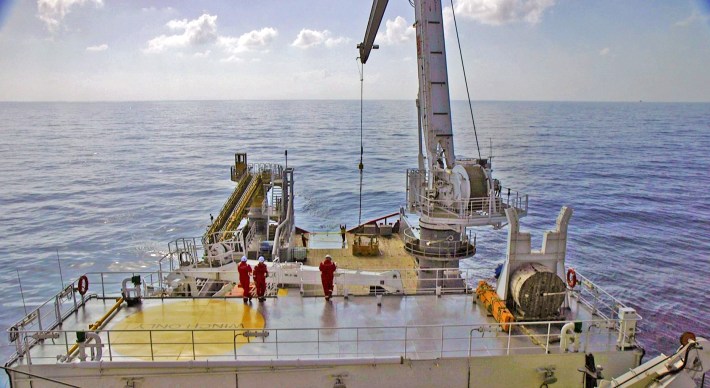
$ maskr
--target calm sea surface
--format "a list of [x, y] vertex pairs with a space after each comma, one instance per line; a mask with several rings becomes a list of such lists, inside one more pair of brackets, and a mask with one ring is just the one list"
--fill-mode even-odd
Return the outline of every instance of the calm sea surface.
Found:
[[[0, 103], [0, 326], [3, 330], [24, 314], [16, 269], [21, 277], [26, 304], [33, 307], [55, 294], [61, 284], [57, 261], [57, 250], [65, 281], [88, 271], [152, 270], [172, 239], [203, 234], [211, 214], [217, 214], [233, 188], [228, 172], [236, 151], [248, 152], [250, 162], [283, 162], [284, 149], [288, 149], [288, 164], [296, 169], [297, 225], [309, 230], [334, 229], [342, 222], [354, 227], [358, 220], [359, 101], [238, 101], [230, 102], [44, 103]], [[492, 143], [495, 174], [507, 186], [529, 194], [531, 210], [521, 225], [533, 234], [533, 246], [539, 248], [543, 231], [553, 228], [561, 205], [573, 206], [567, 262], [640, 312], [643, 343], [651, 353], [674, 351], [679, 333], [688, 330], [710, 337], [710, 104], [503, 102], [474, 103], [483, 156], [488, 155]], [[365, 102], [363, 220], [397, 211], [404, 201], [405, 169], [416, 166], [417, 141], [415, 104], [409, 101], [371, 101]], [[504, 259], [507, 230], [478, 230], [479, 254], [461, 265], [490, 273]], [[454, 102], [456, 154], [464, 156], [478, 155], [466, 103]], [[11, 352], [3, 335], [3, 359]]]

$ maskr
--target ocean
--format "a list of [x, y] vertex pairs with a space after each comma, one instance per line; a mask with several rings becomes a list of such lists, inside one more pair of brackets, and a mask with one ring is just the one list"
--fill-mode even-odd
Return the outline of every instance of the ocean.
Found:
[[[61, 285], [88, 271], [126, 271], [155, 269], [170, 240], [201, 235], [233, 189], [229, 175], [235, 152], [247, 152], [250, 162], [286, 162], [295, 169], [296, 225], [308, 230], [336, 230], [339, 224], [357, 225], [359, 213], [360, 101], [187, 101], [183, 102], [0, 103], [0, 280], [1, 304], [0, 327], [6, 328], [23, 315], [23, 297], [28, 310], [54, 295]], [[530, 195], [530, 213], [522, 221], [522, 229], [532, 232], [533, 247], [539, 249], [543, 232], [552, 228], [562, 204], [575, 209], [570, 226], [567, 262], [643, 315], [639, 335], [649, 354], [674, 351], [683, 330], [710, 337], [710, 104], [535, 102], [473, 102], [482, 156], [493, 155], [494, 174], [506, 186]], [[405, 170], [417, 165], [417, 112], [413, 101], [365, 101], [363, 121], [364, 168], [362, 221], [397, 211], [405, 202]], [[460, 265], [489, 273], [504, 259], [507, 230], [477, 229], [478, 254]], [[456, 155], [476, 157], [478, 153], [466, 101], [454, 101], [453, 108]], [[13, 350], [3, 337], [1, 357], [7, 358]]]

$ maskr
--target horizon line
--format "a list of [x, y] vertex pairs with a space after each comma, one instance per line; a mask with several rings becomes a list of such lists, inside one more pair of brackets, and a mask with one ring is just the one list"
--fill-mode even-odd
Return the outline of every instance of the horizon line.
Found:
[[[0, 103], [136, 103], [159, 102], [241, 102], [272, 101], [276, 102], [295, 101], [360, 101], [359, 99], [345, 98], [315, 98], [293, 99], [283, 99], [255, 98], [253, 99], [143, 99], [91, 100], [0, 100]], [[705, 101], [697, 100], [670, 101], [668, 100], [600, 100], [539, 100], [513, 99], [509, 100], [489, 99], [482, 99], [478, 100], [470, 100], [474, 102], [533, 102], [556, 103], [668, 103], [691, 104], [709, 104], [710, 100]], [[364, 101], [376, 102], [393, 101], [416, 101], [413, 99], [364, 99]], [[450, 102], [466, 102], [469, 100], [463, 99], [451, 99]]]

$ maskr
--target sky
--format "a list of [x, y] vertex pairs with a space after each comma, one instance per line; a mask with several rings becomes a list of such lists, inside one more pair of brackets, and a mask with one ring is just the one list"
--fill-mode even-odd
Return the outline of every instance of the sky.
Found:
[[[103, 101], [277, 99], [360, 99], [360, 83], [356, 45], [362, 41], [371, 6], [370, 0], [229, 0], [185, 1], [63, 0], [0, 0], [0, 101]], [[710, 102], [710, 0], [453, 0], [471, 98], [475, 100], [622, 101]], [[364, 69], [364, 98], [369, 99], [416, 99], [417, 88], [414, 11], [407, 0], [390, 0], [376, 43], [381, 47], [372, 53]], [[443, 0], [451, 99], [467, 98], [453, 23], [451, 0]]]

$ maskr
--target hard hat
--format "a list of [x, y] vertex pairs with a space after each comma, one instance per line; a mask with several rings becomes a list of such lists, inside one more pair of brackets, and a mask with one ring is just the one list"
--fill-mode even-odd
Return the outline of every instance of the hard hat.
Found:
[[263, 256], [260, 256], [258, 259], [258, 261], [263, 263], [265, 260]]
[[326, 255], [325, 258], [326, 260], [330, 260], [333, 258], [329, 255]]
[[246, 256], [242, 256], [241, 261], [241, 262], [245, 262], [247, 261], [247, 257]]

